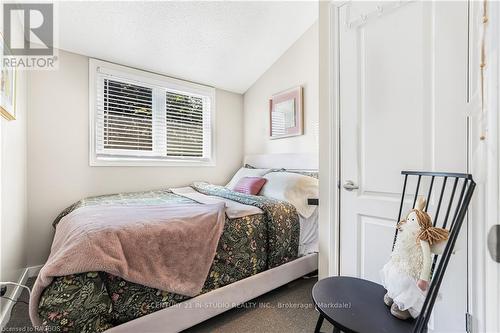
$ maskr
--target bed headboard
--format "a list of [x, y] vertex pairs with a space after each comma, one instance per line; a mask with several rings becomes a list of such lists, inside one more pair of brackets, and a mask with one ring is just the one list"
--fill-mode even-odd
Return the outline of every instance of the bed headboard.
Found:
[[319, 169], [318, 154], [310, 153], [279, 153], [275, 154], [260, 154], [246, 155], [244, 159], [244, 164], [248, 164], [257, 168], [283, 168], [293, 170], [301, 170], [316, 171]]

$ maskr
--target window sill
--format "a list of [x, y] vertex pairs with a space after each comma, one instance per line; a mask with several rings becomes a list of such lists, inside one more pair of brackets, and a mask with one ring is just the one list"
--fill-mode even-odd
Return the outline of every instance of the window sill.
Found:
[[124, 158], [102, 157], [91, 157], [89, 163], [90, 167], [216, 167], [215, 159], [205, 160], [166, 160], [146, 159], [142, 158], [138, 159], [132, 158]]

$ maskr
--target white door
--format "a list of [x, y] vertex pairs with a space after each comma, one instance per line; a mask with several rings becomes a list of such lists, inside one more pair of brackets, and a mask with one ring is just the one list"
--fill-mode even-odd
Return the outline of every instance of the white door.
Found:
[[[390, 256], [403, 181], [400, 170], [414, 170], [467, 172], [467, 118], [465, 114], [468, 82], [468, 3], [464, 2], [411, 2], [396, 7], [398, 2], [350, 2], [341, 7], [339, 25], [339, 91], [340, 124], [340, 273], [380, 282], [379, 271]], [[465, 332], [465, 313], [467, 309], [467, 264], [466, 227], [465, 223], [459, 240], [461, 249], [452, 258], [441, 291], [442, 299], [436, 303], [429, 327], [434, 332]], [[343, 187], [349, 180], [359, 189], [347, 189]], [[431, 208], [436, 200], [431, 200]]]

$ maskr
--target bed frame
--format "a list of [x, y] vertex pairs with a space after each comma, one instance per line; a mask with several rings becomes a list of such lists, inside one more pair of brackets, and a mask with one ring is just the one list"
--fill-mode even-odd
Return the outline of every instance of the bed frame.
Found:
[[[301, 257], [295, 260], [249, 277], [177, 304], [112, 328], [106, 331], [110, 333], [153, 332], [179, 332], [233, 308], [314, 271], [318, 269], [318, 253], [313, 253]], [[318, 156], [314, 154], [260, 154], [246, 156], [243, 162], [258, 168], [284, 168], [288, 169], [314, 171], [318, 170]]]

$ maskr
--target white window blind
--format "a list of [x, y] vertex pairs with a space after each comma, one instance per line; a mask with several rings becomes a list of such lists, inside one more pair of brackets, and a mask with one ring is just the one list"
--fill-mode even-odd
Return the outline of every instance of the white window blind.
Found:
[[127, 151], [131, 150], [144, 151], [153, 151], [153, 92], [151, 88], [133, 84], [108, 78], [103, 78], [102, 83], [102, 94], [98, 94], [98, 122], [99, 134], [97, 138], [99, 152], [104, 153], [107, 151]]
[[93, 125], [94, 153], [91, 158], [97, 166], [99, 161], [146, 161], [150, 162], [181, 161], [193, 164], [197, 162], [212, 162], [212, 121], [213, 89], [204, 86], [200, 89], [187, 82], [184, 88], [181, 81], [172, 82], [149, 78], [150, 73], [144, 73], [144, 79], [139, 74], [144, 72], [129, 69], [133, 75], [127, 71], [123, 72], [95, 65], [95, 82], [93, 110]]

